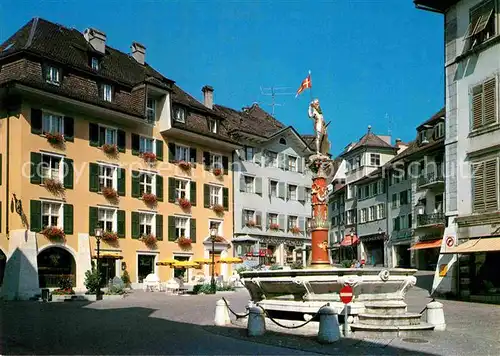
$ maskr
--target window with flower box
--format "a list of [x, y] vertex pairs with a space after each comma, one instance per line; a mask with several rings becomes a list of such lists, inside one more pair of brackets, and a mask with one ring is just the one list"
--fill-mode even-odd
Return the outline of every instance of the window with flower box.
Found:
[[268, 216], [268, 223], [270, 227], [273, 226], [279, 226], [278, 219], [278, 214], [274, 213], [269, 213]]
[[139, 152], [142, 153], [148, 152], [155, 153], [154, 146], [154, 139], [141, 136], [139, 138]]
[[211, 169], [215, 169], [217, 168], [223, 170], [223, 167], [222, 156], [223, 155], [210, 153], [210, 163]]
[[210, 185], [209, 190], [210, 188], [210, 206], [221, 205], [222, 205], [222, 187], [220, 186]]
[[104, 188], [111, 188], [116, 189], [117, 185], [117, 167], [113, 166], [99, 164], [99, 189], [101, 190]]
[[60, 134], [64, 134], [64, 119], [63, 115], [55, 114], [43, 111], [42, 127], [42, 131], [45, 133]]
[[62, 227], [62, 221], [61, 217], [63, 204], [60, 203], [42, 202], [42, 228], [51, 227]]
[[189, 218], [179, 217], [175, 217], [175, 236], [177, 240], [180, 237], [189, 237], [189, 229], [190, 225], [189, 222]]
[[248, 225], [254, 223], [255, 223], [255, 210], [250, 210], [247, 209], [243, 210], [243, 225]]
[[140, 213], [139, 218], [140, 223], [139, 224], [140, 234], [143, 235], [155, 235], [155, 223], [154, 221], [155, 215], [151, 213]]
[[298, 227], [298, 217], [296, 216], [288, 216], [288, 228], [289, 230], [293, 228]]
[[114, 209], [99, 208], [98, 211], [98, 221], [99, 227], [106, 231], [112, 232], [116, 232], [116, 227], [117, 223], [116, 216], [116, 210]]
[[176, 179], [176, 181], [175, 196], [176, 200], [182, 199], [186, 199], [189, 200], [189, 181], [187, 180], [180, 179]]
[[156, 190], [155, 178], [156, 176], [155, 174], [147, 173], [144, 172], [140, 174], [139, 180], [139, 184], [140, 196], [144, 194], [155, 194]]
[[41, 171], [42, 184], [46, 180], [51, 179], [55, 180], [62, 181], [63, 172], [62, 167], [63, 157], [46, 154], [42, 154]]
[[175, 160], [178, 161], [182, 161], [189, 162], [190, 160], [190, 151], [189, 147], [177, 145], [175, 145]]

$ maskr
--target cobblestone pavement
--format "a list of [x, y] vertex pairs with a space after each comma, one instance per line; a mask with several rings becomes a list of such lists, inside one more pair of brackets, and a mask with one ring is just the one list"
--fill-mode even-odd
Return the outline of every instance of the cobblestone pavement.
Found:
[[[500, 355], [500, 306], [452, 301], [443, 301], [447, 326], [447, 332], [435, 332], [430, 336], [413, 340], [387, 339], [371, 340], [345, 339], [333, 345], [319, 345], [313, 337], [270, 332], [263, 337], [249, 340], [244, 329], [237, 327], [213, 327], [215, 301], [223, 296], [229, 300], [233, 309], [242, 313], [248, 300], [248, 293], [243, 289], [234, 293], [213, 295], [190, 296], [168, 296], [163, 293], [147, 293], [135, 291], [124, 299], [115, 301], [50, 303], [30, 302], [0, 302], [0, 354], [139, 354], [254, 355], [362, 354], [367, 355], [383, 354], [387, 355], [406, 354], [437, 355]], [[430, 300], [427, 290], [415, 287], [408, 296], [409, 311], [421, 311]]]

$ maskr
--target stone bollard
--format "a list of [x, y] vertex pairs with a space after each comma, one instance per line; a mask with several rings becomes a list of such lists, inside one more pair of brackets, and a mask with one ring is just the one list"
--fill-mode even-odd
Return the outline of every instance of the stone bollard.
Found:
[[257, 306], [253, 306], [249, 308], [249, 314], [247, 328], [248, 336], [261, 336], [265, 334], [266, 329], [264, 311], [261, 307]]
[[426, 313], [427, 323], [435, 326], [434, 330], [440, 331], [444, 331], [446, 328], [445, 318], [444, 315], [443, 304], [437, 301], [433, 301], [428, 303], [426, 307]]
[[214, 324], [218, 326], [224, 326], [230, 324], [231, 322], [229, 315], [229, 312], [228, 307], [223, 299], [219, 299], [216, 303], [215, 315]]
[[320, 317], [320, 321], [318, 335], [318, 341], [324, 344], [333, 343], [341, 339], [340, 328], [338, 320], [338, 316], [335, 310], [330, 306], [323, 306], [319, 311]]

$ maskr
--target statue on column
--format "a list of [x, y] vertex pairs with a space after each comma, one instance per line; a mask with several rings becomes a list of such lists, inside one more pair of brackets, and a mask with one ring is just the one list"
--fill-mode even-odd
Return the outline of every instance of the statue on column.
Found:
[[320, 156], [329, 154], [330, 146], [327, 136], [326, 127], [324, 119], [320, 105], [318, 99], [315, 99], [310, 103], [308, 113], [310, 118], [314, 120], [314, 124], [316, 137], [315, 141], [316, 147], [316, 154]]

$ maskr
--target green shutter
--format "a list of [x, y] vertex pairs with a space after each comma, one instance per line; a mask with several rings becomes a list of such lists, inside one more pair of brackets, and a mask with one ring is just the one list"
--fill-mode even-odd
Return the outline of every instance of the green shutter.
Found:
[[40, 232], [42, 229], [42, 224], [41, 205], [41, 201], [35, 200], [31, 200], [30, 203], [30, 231], [36, 232]]
[[168, 216], [168, 240], [171, 241], [175, 241], [176, 239], [176, 231], [175, 220], [175, 216]]
[[159, 214], [157, 214], [155, 218], [156, 222], [156, 236], [157, 240], [163, 240], [163, 216]]
[[197, 199], [196, 198], [197, 191], [196, 187], [196, 183], [195, 181], [191, 181], [190, 184], [190, 201], [192, 206], [196, 206]]
[[30, 180], [32, 184], [41, 184], [42, 180], [40, 175], [41, 167], [40, 165], [41, 161], [41, 154], [36, 152], [31, 152], [31, 175]]
[[94, 207], [89, 207], [89, 235], [93, 236], [94, 234], [94, 230], [98, 225], [98, 208]]
[[99, 146], [99, 127], [97, 124], [93, 123], [89, 123], [89, 142], [90, 146], [94, 146], [95, 147]]
[[224, 175], [228, 175], [229, 169], [229, 160], [227, 156], [223, 156], [222, 159], [223, 168], [224, 172]]
[[210, 153], [205, 151], [203, 153], [203, 159], [204, 169], [206, 170], [210, 170]]
[[208, 184], [204, 184], [204, 207], [206, 208], [210, 208], [210, 186]]
[[41, 134], [42, 132], [42, 110], [33, 108], [31, 110], [31, 132], [34, 134]]
[[176, 182], [175, 178], [171, 177], [169, 177], [168, 180], [168, 201], [171, 203], [175, 203], [175, 193], [176, 185], [175, 187]]
[[132, 171], [132, 197], [135, 198], [139, 198], [140, 196], [140, 172], [138, 171]]
[[164, 187], [163, 178], [161, 175], [156, 175], [156, 193], [157, 201], [163, 202], [163, 185]]
[[118, 210], [117, 213], [117, 234], [119, 238], [125, 238], [126, 232], [126, 224], [125, 211], [123, 210]]
[[158, 161], [163, 161], [163, 141], [161, 140], [156, 140], [156, 157]]
[[98, 192], [99, 190], [99, 165], [95, 163], [90, 163], [89, 166], [89, 191], [92, 192]]
[[120, 196], [125, 196], [126, 194], [126, 173], [124, 168], [119, 168], [118, 171], [117, 188], [119, 197]]
[[73, 142], [74, 140], [74, 118], [65, 116], [64, 119], [64, 139], [67, 141]]
[[64, 204], [63, 211], [63, 219], [64, 233], [67, 235], [71, 235], [73, 234], [74, 226], [74, 218], [73, 205], [69, 204]]
[[169, 155], [168, 159], [170, 163], [176, 162], [175, 161], [175, 144], [173, 143], [169, 143], [168, 146], [169, 151]]
[[120, 152], [124, 153], [126, 150], [126, 132], [122, 130], [117, 130], [117, 145], [119, 152]]
[[138, 156], [140, 152], [140, 137], [138, 134], [132, 133], [131, 136], [131, 142], [132, 154], [136, 156]]
[[73, 160], [68, 158], [64, 158], [64, 188], [69, 189], [73, 189], [74, 173], [74, 162]]
[[140, 223], [139, 225], [140, 214], [137, 212], [132, 212], [131, 214], [131, 218], [132, 238], [135, 239], [139, 239], [140, 237]]
[[197, 242], [196, 241], [196, 219], [191, 219], [190, 222], [190, 238], [193, 243]]
[[223, 190], [223, 206], [226, 211], [229, 210], [229, 188], [224, 187]]

